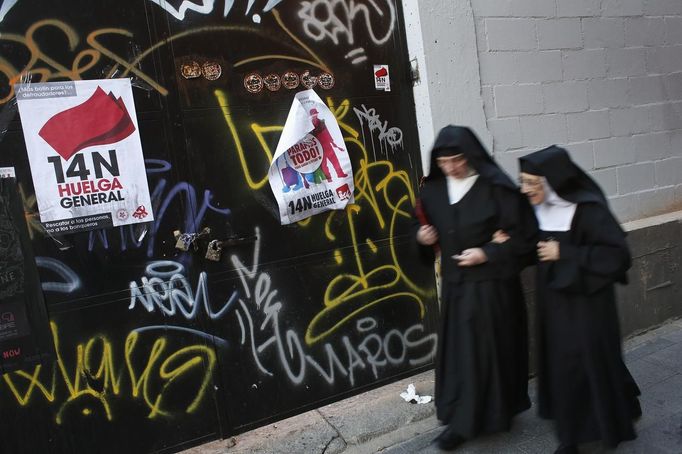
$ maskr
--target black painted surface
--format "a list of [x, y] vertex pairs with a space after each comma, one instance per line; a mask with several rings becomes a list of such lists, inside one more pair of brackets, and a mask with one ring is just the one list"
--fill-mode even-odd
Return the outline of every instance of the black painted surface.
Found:
[[30, 368], [42, 362], [50, 362], [54, 356], [54, 352], [48, 326], [48, 318], [39, 279], [38, 272], [29, 237], [21, 199], [14, 178], [2, 178], [0, 182], [0, 373], [7, 373], [25, 368]]
[[[274, 11], [263, 11], [270, 1], [256, 1], [247, 14], [247, 1], [239, 1], [225, 14], [229, 2], [195, 2], [181, 21], [152, 1], [90, 2], [17, 0], [0, 22], [0, 166], [14, 166], [17, 172], [58, 358], [37, 368], [4, 374], [0, 379], [0, 439], [3, 453], [170, 452], [213, 438], [234, 434], [353, 394], [430, 366], [435, 345], [437, 306], [431, 270], [419, 266], [411, 254], [407, 233], [420, 170], [415, 118], [400, 11], [395, 1], [281, 1]], [[32, 81], [131, 77], [156, 222], [150, 224], [49, 238], [40, 229], [28, 161], [11, 86], [29, 72]], [[356, 205], [345, 211], [317, 215], [305, 223], [280, 226], [275, 201], [265, 176], [296, 89], [249, 94], [242, 82], [247, 73], [332, 72], [336, 86], [316, 91], [337, 114], [353, 164]], [[210, 226], [213, 239], [235, 235], [258, 238], [226, 249], [219, 263], [205, 260], [206, 240], [198, 252], [182, 252], [174, 248], [173, 231], [196, 232]], [[182, 78], [180, 66], [191, 61], [220, 63], [223, 74], [216, 80]], [[375, 91], [372, 73], [373, 64], [389, 64], [393, 91]], [[169, 1], [178, 12], [191, 2]]]
[[628, 232], [628, 241], [631, 247], [633, 259], [633, 265], [628, 274], [629, 282], [627, 287], [618, 286], [619, 307], [622, 333], [625, 337], [644, 331], [669, 319], [682, 316], [682, 249], [680, 244], [682, 237], [682, 222], [678, 219]]

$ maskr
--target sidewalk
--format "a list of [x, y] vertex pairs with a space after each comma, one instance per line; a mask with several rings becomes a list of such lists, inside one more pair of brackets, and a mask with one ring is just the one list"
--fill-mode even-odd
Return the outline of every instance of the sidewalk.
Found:
[[[231, 454], [236, 453], [291, 454], [295, 453], [316, 454], [360, 453], [405, 454], [421, 453], [428, 454], [441, 452], [431, 442], [442, 429], [436, 420], [434, 404], [409, 404], [398, 396], [413, 382], [419, 395], [433, 395], [433, 371], [410, 378], [229, 439], [210, 443], [183, 452], [182, 454]], [[581, 452], [589, 453], [642, 454], [682, 454], [682, 319], [669, 322], [654, 330], [627, 340], [624, 345], [626, 363], [642, 391], [641, 400], [643, 415], [637, 424], [638, 439], [623, 443], [615, 450], [607, 451], [598, 444], [587, 446]], [[464, 445], [455, 452], [462, 453], [480, 453], [541, 454], [552, 453], [556, 446], [551, 424], [538, 418], [533, 408], [517, 416], [510, 432], [477, 439]], [[530, 382], [531, 400], [535, 398], [535, 381]]]

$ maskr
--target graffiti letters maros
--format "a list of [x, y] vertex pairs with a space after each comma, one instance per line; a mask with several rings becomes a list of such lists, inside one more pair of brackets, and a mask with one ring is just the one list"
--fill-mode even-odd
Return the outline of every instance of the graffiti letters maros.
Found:
[[[231, 259], [240, 276], [243, 298], [239, 297], [239, 308], [236, 312], [241, 331], [241, 345], [250, 350], [256, 366], [264, 375], [273, 376], [282, 370], [292, 384], [301, 385], [311, 371], [329, 384], [335, 384], [339, 375], [351, 386], [355, 386], [357, 373], [371, 373], [375, 380], [392, 367], [408, 364], [415, 367], [432, 362], [436, 347], [436, 334], [427, 334], [424, 325], [417, 323], [404, 330], [394, 329], [382, 332], [376, 319], [368, 317], [358, 319], [353, 329], [347, 329], [340, 337], [340, 346], [327, 341], [317, 350], [322, 352], [321, 358], [309, 352], [310, 348], [305, 346], [296, 330], [284, 327], [280, 315], [286, 307], [279, 297], [269, 273], [259, 271], [260, 237], [258, 228], [256, 234], [258, 239], [254, 248], [252, 265], [247, 267], [236, 254]], [[276, 358], [274, 365], [263, 358]]]

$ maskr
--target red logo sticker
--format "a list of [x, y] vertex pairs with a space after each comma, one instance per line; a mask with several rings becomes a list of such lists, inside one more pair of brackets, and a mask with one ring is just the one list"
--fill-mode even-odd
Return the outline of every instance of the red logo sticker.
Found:
[[133, 212], [132, 216], [137, 219], [142, 219], [148, 216], [149, 213], [146, 211], [145, 207], [141, 205], [142, 206], [138, 206], [134, 213]]
[[348, 185], [349, 184], [344, 184], [336, 189], [337, 196], [338, 196], [340, 200], [345, 200], [350, 199], [352, 194]]

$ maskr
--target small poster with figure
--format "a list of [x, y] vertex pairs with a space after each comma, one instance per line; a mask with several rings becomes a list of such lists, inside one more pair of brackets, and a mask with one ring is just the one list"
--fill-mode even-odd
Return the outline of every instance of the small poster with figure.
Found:
[[316, 93], [311, 89], [297, 93], [289, 113], [269, 169], [269, 182], [279, 206], [280, 218], [282, 225], [293, 223], [325, 211], [336, 209], [344, 209], [348, 203], [353, 203], [354, 186], [352, 168], [346, 145], [337, 122], [333, 114]]
[[16, 178], [16, 176], [14, 167], [0, 167], [0, 178]]
[[48, 234], [72, 233], [153, 221], [153, 216], [140, 137], [130, 79], [113, 79], [15, 84], [15, 89], [41, 223]]

